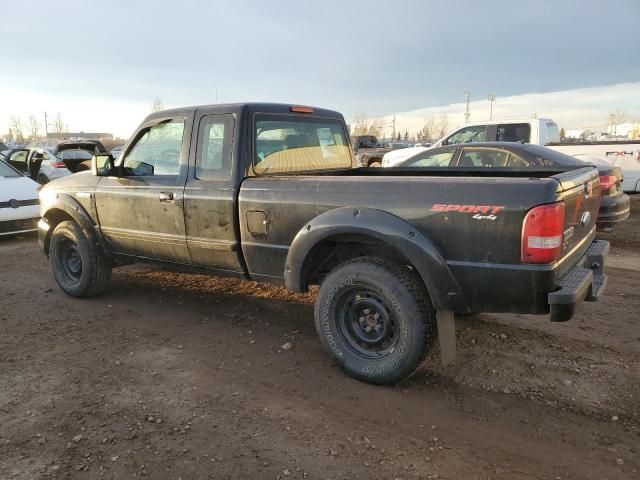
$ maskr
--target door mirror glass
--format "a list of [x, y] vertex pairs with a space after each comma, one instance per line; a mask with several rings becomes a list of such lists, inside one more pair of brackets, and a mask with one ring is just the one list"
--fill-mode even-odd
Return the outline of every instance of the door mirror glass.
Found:
[[99, 154], [93, 156], [91, 162], [91, 166], [93, 174], [97, 176], [109, 176], [113, 170], [114, 162], [113, 157], [109, 154]]

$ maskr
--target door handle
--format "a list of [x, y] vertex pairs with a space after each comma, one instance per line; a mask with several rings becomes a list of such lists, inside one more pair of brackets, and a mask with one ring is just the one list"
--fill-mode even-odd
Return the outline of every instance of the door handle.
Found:
[[174, 196], [173, 192], [160, 192], [159, 197], [160, 202], [165, 202], [169, 203], [174, 201]]

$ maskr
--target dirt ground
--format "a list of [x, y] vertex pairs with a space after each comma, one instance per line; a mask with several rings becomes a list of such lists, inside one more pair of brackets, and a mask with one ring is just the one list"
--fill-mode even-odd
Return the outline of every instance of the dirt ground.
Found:
[[[583, 304], [574, 320], [554, 325], [545, 317], [485, 314], [458, 320], [458, 363], [444, 370], [435, 355], [411, 380], [394, 387], [376, 387], [350, 379], [332, 364], [317, 341], [313, 325], [312, 295], [293, 295], [278, 287], [192, 274], [177, 274], [141, 265], [116, 269], [109, 293], [86, 301], [66, 297], [57, 287], [34, 237], [0, 240], [0, 479], [76, 478], [81, 479], [148, 477], [154, 479], [292, 478], [327, 479], [640, 479], [640, 215], [635, 215], [614, 233], [606, 236], [613, 244], [606, 295], [599, 302]], [[640, 196], [633, 197], [634, 208], [640, 213]]]

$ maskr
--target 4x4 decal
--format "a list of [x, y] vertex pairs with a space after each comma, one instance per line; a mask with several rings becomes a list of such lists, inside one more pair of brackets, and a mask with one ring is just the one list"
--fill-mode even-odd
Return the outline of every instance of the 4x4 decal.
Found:
[[435, 204], [431, 207], [431, 211], [442, 212], [447, 212], [470, 213], [474, 214], [472, 218], [478, 220], [487, 220], [494, 221], [498, 218], [496, 214], [505, 208], [504, 206], [492, 205], [473, 205], [451, 204]]

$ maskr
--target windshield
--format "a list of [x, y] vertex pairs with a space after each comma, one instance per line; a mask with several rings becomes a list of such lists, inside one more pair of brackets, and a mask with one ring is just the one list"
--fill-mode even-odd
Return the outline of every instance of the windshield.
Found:
[[557, 165], [582, 165], [585, 163], [578, 159], [547, 147], [531, 144], [527, 144], [521, 148], [533, 156], [540, 165], [550, 166]]
[[57, 153], [57, 157], [63, 160], [90, 160], [94, 154], [85, 150], [64, 150]]
[[0, 161], [0, 177], [5, 178], [11, 178], [20, 177], [23, 176], [7, 164], [2, 161]]

